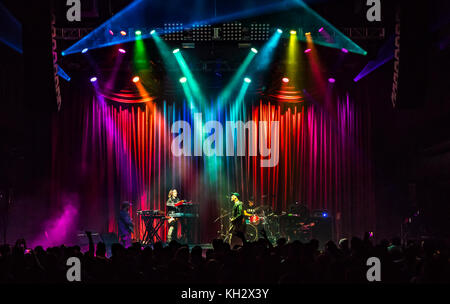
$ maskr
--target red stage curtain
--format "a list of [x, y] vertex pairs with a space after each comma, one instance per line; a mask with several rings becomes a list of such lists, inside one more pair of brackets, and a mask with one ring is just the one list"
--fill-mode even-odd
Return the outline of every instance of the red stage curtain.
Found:
[[[64, 192], [77, 192], [80, 198], [79, 228], [105, 232], [116, 232], [118, 210], [121, 200], [133, 201], [132, 214], [137, 226], [135, 237], [142, 238], [143, 226], [135, 214], [136, 210], [159, 209], [164, 210], [168, 191], [173, 186], [179, 189], [181, 196], [200, 203], [201, 209], [200, 241], [207, 242], [213, 238], [218, 228], [213, 222], [220, 206], [228, 208], [225, 195], [232, 191], [239, 191], [244, 201], [252, 196], [258, 201], [267, 196], [266, 204], [271, 204], [274, 210], [282, 212], [293, 202], [304, 202], [311, 209], [327, 209], [335, 221], [335, 237], [346, 237], [374, 230], [375, 214], [370, 151], [368, 111], [347, 95], [336, 99], [331, 106], [293, 104], [289, 105], [273, 104], [263, 100], [248, 106], [241, 118], [247, 120], [280, 121], [280, 156], [278, 166], [271, 168], [260, 168], [260, 157], [225, 157], [212, 159], [205, 157], [173, 157], [170, 148], [172, 136], [170, 127], [174, 120], [186, 119], [190, 108], [185, 105], [157, 102], [134, 105], [107, 102], [101, 96], [85, 100], [80, 96], [65, 105], [55, 121], [53, 141], [53, 202], [57, 207]], [[224, 121], [227, 115], [217, 110], [217, 120]], [[164, 238], [167, 227], [160, 232]]]

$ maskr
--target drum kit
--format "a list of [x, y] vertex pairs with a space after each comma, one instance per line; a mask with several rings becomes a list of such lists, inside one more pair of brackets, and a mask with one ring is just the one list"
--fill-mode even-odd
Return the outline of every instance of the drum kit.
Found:
[[261, 230], [265, 230], [270, 242], [275, 242], [280, 235], [278, 220], [278, 216], [273, 211], [270, 206], [260, 206], [253, 209], [255, 213], [250, 216], [246, 219], [246, 236], [247, 240], [252, 241], [256, 241], [259, 237], [259, 233]]
[[[258, 240], [260, 235], [260, 231], [265, 230], [268, 238], [270, 242], [275, 243], [280, 236], [279, 216], [274, 213], [270, 206], [260, 206], [253, 209], [254, 212], [249, 216], [246, 216], [245, 223], [246, 221], [245, 230], [245, 236], [246, 240], [252, 242]], [[226, 212], [223, 208], [220, 216], [213, 222], [221, 222], [220, 229], [218, 232], [219, 237], [225, 240], [225, 241], [231, 239], [231, 234], [226, 226], [225, 228], [227, 222], [221, 219], [227, 218], [230, 216], [230, 212]]]

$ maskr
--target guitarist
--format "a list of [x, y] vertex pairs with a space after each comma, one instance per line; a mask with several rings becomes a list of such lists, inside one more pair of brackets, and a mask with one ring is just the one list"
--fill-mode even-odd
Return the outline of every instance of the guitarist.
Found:
[[232, 203], [234, 203], [232, 212], [232, 216], [230, 220], [231, 225], [230, 230], [233, 235], [235, 235], [240, 232], [245, 234], [245, 219], [243, 209], [243, 204], [239, 199], [239, 194], [237, 193], [232, 193], [230, 199]]
[[131, 235], [134, 231], [134, 226], [131, 218], [129, 212], [130, 208], [130, 204], [128, 201], [124, 201], [121, 205], [120, 209], [118, 226], [120, 243], [126, 248], [130, 246], [131, 244]]

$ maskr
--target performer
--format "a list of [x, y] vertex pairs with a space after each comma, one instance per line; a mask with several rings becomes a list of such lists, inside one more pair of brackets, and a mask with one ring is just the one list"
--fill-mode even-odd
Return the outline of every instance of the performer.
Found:
[[168, 199], [166, 203], [167, 209], [167, 216], [169, 216], [170, 217], [168, 221], [169, 227], [167, 237], [167, 242], [169, 242], [174, 239], [176, 239], [177, 232], [178, 222], [176, 218], [172, 217], [173, 214], [178, 212], [178, 208], [174, 205], [180, 201], [181, 200], [177, 197], [178, 193], [176, 189], [171, 189], [168, 195]]
[[256, 214], [256, 210], [257, 208], [253, 197], [251, 197], [248, 201], [248, 203], [245, 210], [244, 209], [244, 214], [246, 217], [250, 217]]
[[234, 204], [232, 213], [232, 217], [230, 219], [231, 225], [231, 231], [233, 235], [237, 235], [235, 234], [239, 232], [245, 233], [245, 219], [243, 211], [243, 204], [239, 199], [239, 194], [237, 193], [232, 193], [230, 199]]
[[131, 235], [134, 231], [134, 227], [132, 221], [132, 220], [129, 214], [130, 203], [126, 201], [124, 201], [121, 205], [119, 216], [119, 221], [118, 226], [120, 243], [125, 247], [129, 247], [131, 244]]

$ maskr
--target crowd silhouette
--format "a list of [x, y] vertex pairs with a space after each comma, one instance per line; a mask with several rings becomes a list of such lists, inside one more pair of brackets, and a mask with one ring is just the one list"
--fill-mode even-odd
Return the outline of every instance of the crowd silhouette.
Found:
[[381, 282], [386, 283], [408, 283], [412, 284], [449, 283], [450, 270], [448, 244], [444, 241], [433, 240], [417, 241], [409, 241], [405, 244], [401, 244], [400, 239], [383, 240], [375, 245], [369, 237], [344, 239], [337, 244], [329, 240], [319, 251], [319, 242], [314, 239], [306, 243], [298, 241], [288, 242], [281, 237], [273, 246], [266, 237], [254, 242], [247, 242], [242, 234], [237, 236], [243, 239], [242, 246], [233, 247], [219, 239], [212, 240], [212, 248], [205, 251], [199, 246], [190, 248], [173, 240], [167, 245], [160, 242], [151, 247], [143, 247], [137, 242], [126, 248], [117, 243], [111, 245], [111, 257], [107, 257], [107, 249], [104, 243], [100, 242], [95, 246], [89, 233], [90, 241], [89, 250], [83, 253], [79, 246], [64, 246], [44, 248], [40, 246], [28, 251], [24, 240], [18, 240], [14, 246], [4, 244], [0, 248], [0, 283], [56, 283], [67, 282], [66, 275], [67, 269], [66, 262], [69, 257], [78, 257], [81, 262], [81, 280], [85, 283], [104, 283], [203, 284], [230, 284], [251, 283], [274, 284], [323, 283], [327, 284], [368, 283], [366, 273], [369, 267], [365, 264], [369, 257], [378, 257], [381, 262]]

